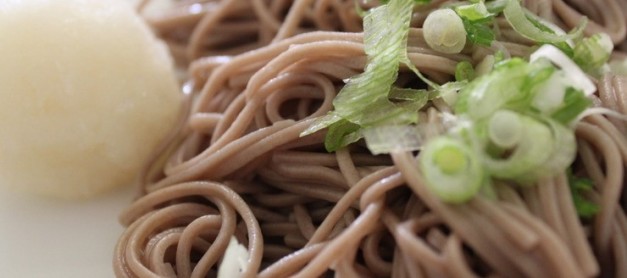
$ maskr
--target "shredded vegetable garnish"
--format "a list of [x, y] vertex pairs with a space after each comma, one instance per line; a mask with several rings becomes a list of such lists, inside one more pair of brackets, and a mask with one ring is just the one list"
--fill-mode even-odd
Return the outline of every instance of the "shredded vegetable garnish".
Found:
[[377, 127], [369, 128], [363, 130], [364, 137], [369, 150], [374, 154], [389, 153], [395, 151], [411, 151], [418, 150], [423, 146], [425, 139], [424, 132], [430, 126], [424, 125], [415, 126], [405, 125], [386, 125]]
[[[400, 63], [409, 63], [406, 52], [410, 19], [415, 1], [411, 0], [391, 0], [388, 4], [369, 10], [364, 18], [364, 47], [369, 61], [364, 73], [349, 79], [333, 102], [335, 110], [328, 115], [319, 119], [300, 135], [307, 135], [329, 126], [329, 132], [325, 141], [325, 146], [328, 151], [333, 151], [361, 138], [361, 129], [384, 124], [405, 124], [417, 122], [417, 110], [422, 107], [414, 101], [406, 101], [390, 99], [390, 94], [395, 92], [393, 85], [397, 77]], [[421, 91], [413, 91], [415, 99], [421, 99]], [[409, 67], [418, 73], [413, 66]]]
[[[367, 146], [374, 155], [399, 151], [420, 151], [420, 164], [427, 186], [444, 201], [455, 203], [467, 201], [479, 192], [487, 191], [492, 178], [504, 179], [522, 185], [532, 184], [541, 178], [553, 176], [569, 167], [576, 154], [576, 144], [572, 125], [592, 103], [588, 96], [597, 89], [582, 69], [597, 70], [607, 62], [612, 45], [607, 36], [601, 34], [579, 40], [583, 24], [569, 34], [546, 26], [537, 18], [528, 16], [517, 0], [495, 1], [486, 5], [482, 0], [430, 12], [423, 26], [424, 39], [433, 50], [448, 53], [458, 53], [464, 48], [466, 40], [476, 44], [491, 45], [494, 35], [490, 27], [501, 6], [505, 17], [519, 33], [542, 44], [527, 61], [519, 57], [504, 59], [502, 53], [489, 54], [475, 67], [468, 61], [460, 61], [455, 68], [455, 81], [439, 85], [428, 80], [409, 62], [406, 51], [407, 35], [413, 2], [408, 0], [394, 0], [383, 6], [370, 10], [364, 19], [364, 43], [369, 62], [364, 73], [350, 79], [334, 101], [335, 111], [317, 120], [304, 134], [328, 127], [325, 143], [326, 150], [333, 151], [364, 138]], [[443, 100], [454, 109], [453, 123], [436, 132], [439, 136], [427, 142], [435, 132], [430, 124], [417, 124], [417, 112], [434, 96]], [[397, 88], [393, 86], [400, 63], [404, 63], [433, 89], [427, 90]]]

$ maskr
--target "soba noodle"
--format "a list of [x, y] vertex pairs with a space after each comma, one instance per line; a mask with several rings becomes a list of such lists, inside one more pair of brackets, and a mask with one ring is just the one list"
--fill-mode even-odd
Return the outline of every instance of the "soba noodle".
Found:
[[[167, 141], [157, 151], [141, 176], [141, 189], [137, 200], [121, 215], [121, 223], [127, 227], [115, 249], [114, 268], [117, 277], [214, 277], [232, 236], [248, 248], [249, 256], [242, 277], [315, 277], [332, 275], [343, 277], [627, 277], [627, 200], [624, 171], [627, 160], [627, 123], [599, 115], [589, 115], [576, 125], [578, 153], [572, 168], [575, 175], [592, 179], [595, 188], [586, 196], [601, 206], [593, 218], [578, 218], [566, 173], [540, 180], [536, 186], [512, 187], [505, 181], [495, 181], [494, 199], [478, 196], [463, 205], [446, 204], [426, 188], [414, 152], [403, 152], [374, 156], [359, 142], [330, 154], [323, 147], [325, 131], [299, 137], [314, 119], [332, 110], [332, 100], [343, 85], [342, 81], [363, 71], [366, 63], [360, 19], [354, 0], [204, 0], [183, 2], [160, 16], [147, 16], [147, 20], [168, 44], [180, 67], [189, 69], [185, 88], [189, 108]], [[408, 41], [409, 60], [423, 73], [440, 84], [450, 80], [459, 61], [480, 62], [485, 56], [502, 50], [506, 56], [527, 56], [533, 43], [517, 34], [507, 23], [498, 18], [499, 32], [493, 47], [469, 46], [459, 54], [440, 54], [427, 47], [420, 28], [428, 12], [452, 1], [434, 0], [415, 9]], [[585, 15], [590, 21], [584, 33], [606, 32], [617, 46], [613, 58], [625, 57], [627, 2], [623, 0], [524, 0], [525, 8], [567, 30], [574, 28]], [[627, 115], [627, 76], [607, 74], [597, 80], [596, 105]], [[436, 98], [420, 112], [419, 120], [437, 127], [439, 115], [452, 109]], [[398, 83], [402, 87], [419, 82], [414, 74], [401, 68]], [[357, 1], [364, 11], [377, 5], [376, 1]], [[439, 128], [434, 128], [429, 136], [437, 136]]]

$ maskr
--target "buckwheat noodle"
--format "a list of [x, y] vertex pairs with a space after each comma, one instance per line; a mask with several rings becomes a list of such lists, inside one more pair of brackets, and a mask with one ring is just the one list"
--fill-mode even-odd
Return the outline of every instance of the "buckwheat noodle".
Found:
[[[537, 186], [515, 187], [495, 181], [495, 200], [478, 197], [463, 205], [444, 204], [425, 187], [414, 153], [400, 152], [385, 156], [372, 156], [361, 142], [329, 154], [323, 148], [324, 131], [300, 138], [313, 119], [332, 110], [332, 99], [343, 86], [343, 80], [362, 72], [366, 62], [362, 41], [361, 18], [357, 13], [356, 3], [365, 10], [377, 5], [377, 1], [331, 0], [259, 0], [183, 1], [161, 15], [145, 15], [155, 32], [166, 41], [180, 68], [188, 68], [185, 90], [188, 108], [176, 128], [155, 154], [142, 175], [139, 196], [121, 215], [121, 223], [127, 227], [115, 248], [114, 267], [117, 277], [214, 277], [232, 235], [247, 248], [250, 255], [243, 273], [243, 277], [317, 277], [321, 276], [360, 277], [627, 277], [627, 195], [624, 189], [627, 160], [627, 124], [623, 121], [599, 115], [589, 115], [576, 125], [578, 155], [573, 167], [574, 174], [592, 179], [595, 188], [588, 197], [600, 204], [600, 211], [592, 219], [580, 219], [575, 211], [566, 173], [539, 181]], [[423, 40], [420, 26], [429, 12], [450, 1], [434, 0], [415, 9], [408, 44], [409, 60], [435, 82], [451, 81], [457, 62], [465, 60], [474, 64], [501, 49], [508, 56], [525, 56], [531, 52], [531, 42], [521, 37], [499, 18], [498, 41], [491, 47], [467, 47], [461, 54], [445, 55], [432, 51]], [[623, 0], [526, 0], [522, 3], [532, 12], [564, 29], [574, 28], [584, 15], [591, 20], [584, 33], [606, 32], [617, 46], [613, 58], [625, 57], [627, 2]], [[627, 76], [608, 74], [597, 80], [598, 89], [594, 104], [627, 115]], [[436, 125], [430, 136], [438, 135], [439, 114], [452, 110], [443, 102], [435, 99], [420, 112], [420, 120]], [[420, 83], [411, 72], [401, 68], [399, 87]]]

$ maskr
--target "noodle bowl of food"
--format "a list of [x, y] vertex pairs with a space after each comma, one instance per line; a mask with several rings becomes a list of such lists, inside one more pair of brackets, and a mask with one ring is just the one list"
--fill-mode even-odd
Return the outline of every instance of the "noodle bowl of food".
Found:
[[118, 242], [114, 264], [118, 276], [176, 275], [186, 277], [222, 275], [220, 264], [244, 277], [316, 277], [321, 275], [395, 277], [624, 277], [626, 235], [624, 179], [625, 151], [625, 76], [616, 71], [624, 59], [626, 3], [618, 1], [593, 2], [559, 1], [389, 1], [216, 1], [184, 3], [148, 20], [182, 66], [189, 68], [190, 111], [143, 175], [142, 196], [122, 214], [121, 222], [129, 227]]
[[176, 122], [147, 158], [138, 178], [136, 198], [121, 213], [119, 219], [124, 228], [113, 253], [113, 272], [119, 277], [627, 277], [627, 199], [624, 171], [627, 160], [627, 2], [620, 0], [594, 1], [488, 0], [482, 1], [398, 0], [379, 1], [309, 0], [212, 0], [175, 2], [160, 8], [152, 1], [141, 1], [136, 9], [154, 33], [165, 43], [180, 73], [182, 99]]

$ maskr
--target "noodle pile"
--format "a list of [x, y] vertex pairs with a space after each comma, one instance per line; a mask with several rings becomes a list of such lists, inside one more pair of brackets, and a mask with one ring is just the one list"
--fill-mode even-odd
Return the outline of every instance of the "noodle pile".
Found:
[[[601, 206], [593, 218], [578, 218], [566, 173], [539, 181], [537, 186], [519, 187], [495, 180], [495, 200], [479, 196], [462, 205], [445, 204], [425, 187], [416, 159], [417, 153], [405, 152], [373, 156], [361, 141], [331, 154], [324, 150], [324, 130], [304, 137], [299, 136], [315, 119], [333, 109], [332, 102], [344, 80], [363, 71], [366, 63], [360, 17], [354, 0], [230, 0], [180, 1], [179, 6], [160, 16], [146, 19], [168, 44], [180, 67], [188, 67], [189, 78], [184, 88], [188, 101], [188, 114], [182, 115], [180, 124], [155, 155], [141, 177], [141, 195], [120, 217], [126, 229], [115, 249], [114, 267], [117, 277], [215, 277], [232, 235], [247, 248], [250, 256], [243, 270], [243, 277], [316, 277], [328, 275], [351, 277], [627, 277], [627, 224], [624, 168], [627, 163], [627, 123], [600, 115], [589, 115], [576, 125], [578, 156], [572, 167], [575, 176], [591, 178], [595, 188], [586, 196]], [[422, 73], [440, 84], [451, 80], [458, 62], [469, 61], [475, 65], [486, 56], [501, 50], [508, 56], [527, 56], [533, 43], [517, 34], [504, 20], [498, 17], [499, 33], [492, 47], [468, 46], [459, 54], [443, 55], [428, 48], [420, 28], [427, 14], [447, 2], [435, 0], [414, 9], [408, 43], [409, 58]], [[606, 32], [617, 46], [612, 59], [626, 58], [627, 1], [620, 0], [524, 0], [525, 8], [568, 31], [576, 26], [584, 15], [591, 19], [584, 33]], [[598, 81], [594, 104], [627, 115], [627, 76], [607, 74]], [[442, 131], [440, 113], [452, 111], [441, 99], [433, 99], [420, 113], [420, 121], [434, 126], [430, 136], [436, 136]], [[408, 87], [421, 83], [411, 71], [401, 68], [397, 85]], [[378, 4], [374, 0], [359, 5], [364, 11]]]

